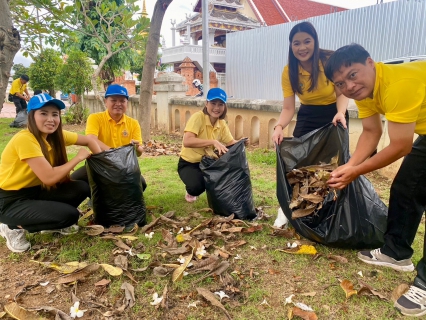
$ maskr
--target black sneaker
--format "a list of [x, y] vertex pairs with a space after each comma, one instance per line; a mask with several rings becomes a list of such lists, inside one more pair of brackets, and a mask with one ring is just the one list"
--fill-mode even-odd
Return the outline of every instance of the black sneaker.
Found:
[[370, 264], [380, 266], [390, 267], [398, 271], [404, 271], [409, 272], [414, 271], [414, 266], [411, 259], [396, 260], [382, 253], [381, 253], [380, 249], [376, 249], [369, 251], [364, 251], [358, 252], [358, 258], [364, 262]]
[[407, 292], [400, 297], [394, 304], [394, 307], [398, 309], [402, 314], [407, 316], [418, 317], [426, 315], [426, 291], [414, 285], [412, 285]]

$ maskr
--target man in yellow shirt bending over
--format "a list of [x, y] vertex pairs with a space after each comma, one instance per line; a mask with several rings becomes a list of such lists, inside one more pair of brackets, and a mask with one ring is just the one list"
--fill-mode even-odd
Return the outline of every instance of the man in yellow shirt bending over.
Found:
[[27, 103], [30, 99], [30, 95], [28, 92], [27, 88], [27, 84], [30, 78], [26, 75], [22, 75], [17, 79], [15, 79], [12, 83], [11, 88], [9, 92], [12, 97], [12, 101], [14, 104], [16, 108], [16, 113], [17, 115], [20, 111], [28, 109], [27, 108]]
[[[140, 125], [137, 120], [130, 117], [125, 114], [127, 107], [129, 97], [127, 89], [117, 84], [113, 84], [108, 87], [105, 96], [105, 101], [106, 111], [89, 115], [86, 126], [86, 135], [95, 138], [103, 151], [113, 148], [117, 148], [132, 143], [137, 145], [136, 151], [138, 158], [142, 153], [142, 137]], [[71, 179], [78, 180], [88, 181], [87, 173], [85, 165], [77, 170], [71, 175]], [[140, 177], [144, 191], [147, 185], [144, 178]]]
[[[325, 71], [326, 75], [344, 95], [355, 100], [359, 110], [359, 116], [362, 120], [363, 130], [354, 153], [349, 162], [333, 171], [328, 182], [331, 187], [343, 189], [358, 176], [386, 166], [402, 157], [405, 157], [391, 187], [390, 194], [387, 227], [383, 247], [370, 251], [360, 251], [357, 257], [364, 262], [372, 265], [389, 267], [401, 271], [413, 271], [414, 267], [411, 259], [413, 252], [411, 246], [426, 207], [426, 60], [396, 65], [389, 65], [374, 62], [367, 51], [359, 45], [353, 44], [340, 48], [331, 55], [326, 65]], [[417, 276], [409, 290], [396, 301], [394, 306], [407, 316], [426, 316], [426, 248], [424, 248], [423, 257], [417, 265]], [[389, 145], [373, 156], [369, 157], [376, 148], [382, 134], [382, 124], [380, 115], [385, 115], [388, 125]], [[413, 144], [414, 132], [419, 135]]]

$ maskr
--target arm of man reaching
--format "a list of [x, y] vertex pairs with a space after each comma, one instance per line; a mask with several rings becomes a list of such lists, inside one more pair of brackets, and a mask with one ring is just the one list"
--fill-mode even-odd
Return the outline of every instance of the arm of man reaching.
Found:
[[27, 101], [31, 100], [30, 99], [30, 95], [27, 88], [25, 88], [25, 91], [24, 89], [26, 96], [23, 98]]
[[390, 141], [389, 145], [372, 157], [367, 159], [376, 147], [380, 139], [381, 133], [380, 115], [376, 114], [363, 120], [363, 131], [360, 137], [355, 151], [348, 163], [338, 168], [331, 173], [331, 179], [327, 182], [332, 188], [342, 189], [359, 176], [386, 166], [411, 152], [415, 126], [415, 122], [409, 123], [399, 123], [388, 121], [388, 129]]

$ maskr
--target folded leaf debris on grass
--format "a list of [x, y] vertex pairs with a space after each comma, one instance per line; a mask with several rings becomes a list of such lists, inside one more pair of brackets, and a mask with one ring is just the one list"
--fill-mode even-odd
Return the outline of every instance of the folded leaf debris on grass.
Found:
[[317, 213], [322, 207], [324, 200], [330, 192], [334, 192], [334, 200], [338, 199], [335, 189], [329, 187], [327, 183], [330, 177], [331, 172], [338, 167], [338, 155], [331, 159], [330, 163], [321, 163], [318, 165], [313, 165], [291, 170], [286, 176], [289, 183], [292, 187], [292, 198], [288, 208], [293, 210], [292, 215], [292, 219], [296, 219]]

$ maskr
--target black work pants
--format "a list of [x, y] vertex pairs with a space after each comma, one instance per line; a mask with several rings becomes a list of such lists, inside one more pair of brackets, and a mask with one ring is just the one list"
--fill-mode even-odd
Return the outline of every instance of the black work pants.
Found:
[[[84, 181], [87, 183], [88, 183], [88, 179], [87, 170], [85, 166], [83, 166], [78, 169], [74, 171], [71, 175], [71, 179], [74, 180], [78, 181], [79, 180]], [[143, 192], [144, 192], [147, 186], [147, 184], [145, 179], [141, 174], [141, 182], [143, 190]]]
[[13, 102], [16, 108], [16, 113], [17, 115], [20, 111], [28, 109], [27, 108], [27, 104], [26, 100], [21, 98], [17, 96], [13, 96]]
[[[413, 144], [412, 150], [404, 159], [391, 187], [389, 205], [387, 230], [385, 234], [385, 245], [381, 248], [381, 252], [397, 260], [407, 259], [412, 257], [413, 251], [411, 247], [413, 242], [423, 215], [426, 209], [426, 136], [419, 136]], [[426, 238], [424, 239], [423, 257], [417, 265], [417, 275], [422, 281], [426, 283]]]
[[185, 185], [187, 193], [193, 196], [198, 196], [205, 191], [205, 184], [201, 169], [199, 168], [200, 163], [192, 163], [185, 160], [179, 157], [178, 168], [178, 173], [181, 179]]
[[31, 233], [40, 231], [65, 228], [77, 223], [79, 216], [79, 212], [77, 208], [90, 194], [90, 189], [87, 183], [80, 181], [71, 181], [66, 183], [60, 184], [57, 188], [53, 188], [49, 190], [43, 189], [39, 186], [13, 191], [0, 189], [0, 222], [8, 225], [10, 229], [15, 229], [19, 226]]

